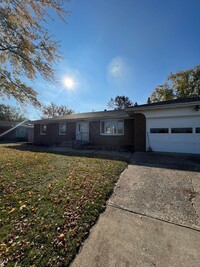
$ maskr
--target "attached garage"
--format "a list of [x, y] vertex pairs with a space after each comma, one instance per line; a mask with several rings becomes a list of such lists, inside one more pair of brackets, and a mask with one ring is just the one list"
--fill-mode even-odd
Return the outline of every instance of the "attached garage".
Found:
[[177, 117], [172, 118], [150, 118], [147, 120], [148, 138], [148, 146], [151, 147], [154, 151], [169, 152], [194, 153], [200, 153], [200, 135], [196, 131], [198, 125], [197, 122], [197, 118], [188, 118], [188, 119]]
[[137, 113], [141, 113], [145, 115], [146, 119], [146, 151], [151, 150], [159, 152], [168, 152], [189, 153], [200, 154], [200, 98], [190, 99], [175, 100], [169, 101], [150, 104], [142, 105], [130, 108], [126, 110], [130, 115]]

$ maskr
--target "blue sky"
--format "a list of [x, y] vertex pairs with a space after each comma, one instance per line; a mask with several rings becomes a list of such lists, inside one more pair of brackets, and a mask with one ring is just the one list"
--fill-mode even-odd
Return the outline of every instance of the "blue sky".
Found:
[[[59, 105], [64, 104], [78, 112], [96, 111], [105, 109], [110, 98], [119, 95], [126, 95], [134, 102], [140, 104], [145, 103], [156, 86], [162, 84], [171, 72], [188, 69], [200, 64], [200, 18], [199, 14], [200, 6], [200, 0], [130, 0], [72, 0], [66, 4], [66, 9], [70, 11], [66, 25], [57, 19], [53, 22], [49, 23], [48, 28], [55, 37], [60, 42], [63, 59], [55, 66], [58, 85], [51, 85], [43, 80], [37, 80], [34, 84], [34, 88], [38, 91], [41, 102], [47, 105], [52, 101]], [[33, 119], [38, 117], [39, 113], [27, 106], [27, 114]], [[72, 86], [64, 86], [62, 81], [65, 76], [73, 81]]]

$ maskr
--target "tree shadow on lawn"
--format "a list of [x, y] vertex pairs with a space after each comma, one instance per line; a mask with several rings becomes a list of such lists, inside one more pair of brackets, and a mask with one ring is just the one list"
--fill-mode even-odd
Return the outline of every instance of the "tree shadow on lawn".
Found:
[[8, 143], [1, 142], [0, 144], [0, 148], [2, 147], [16, 150], [33, 152], [46, 153], [67, 156], [83, 157], [92, 158], [96, 158], [112, 160], [117, 160], [129, 163], [131, 162], [132, 152], [120, 152], [114, 151], [96, 150], [70, 149], [62, 147], [57, 147], [41, 146], [37, 146], [27, 143]]
[[31, 152], [48, 153], [66, 156], [86, 157], [91, 158], [97, 158], [113, 160], [117, 160], [127, 162], [128, 164], [140, 166], [149, 167], [180, 170], [196, 172], [200, 172], [200, 155], [196, 154], [169, 153], [147, 152], [137, 152], [133, 153], [129, 152], [123, 152], [100, 150], [83, 150], [71, 149], [60, 147], [37, 146], [27, 143], [5, 143], [1, 142], [2, 146], [6, 148]]

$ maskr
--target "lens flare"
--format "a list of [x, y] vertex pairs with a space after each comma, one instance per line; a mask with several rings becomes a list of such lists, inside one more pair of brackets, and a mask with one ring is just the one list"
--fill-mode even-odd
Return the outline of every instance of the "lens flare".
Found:
[[63, 79], [63, 84], [65, 87], [66, 88], [69, 90], [74, 90], [75, 88], [75, 82], [73, 78], [71, 77], [65, 76]]

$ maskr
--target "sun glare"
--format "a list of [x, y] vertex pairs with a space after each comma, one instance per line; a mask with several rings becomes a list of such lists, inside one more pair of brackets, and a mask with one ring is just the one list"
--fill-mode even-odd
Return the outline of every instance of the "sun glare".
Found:
[[75, 87], [75, 80], [74, 82], [73, 78], [67, 76], [63, 78], [63, 83], [66, 88], [70, 90], [73, 90]]

